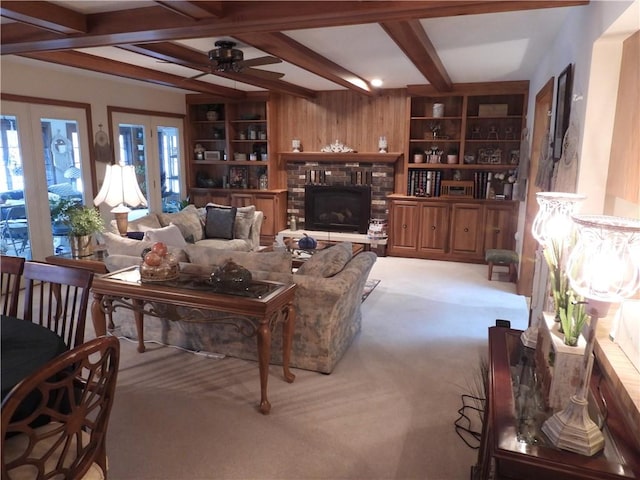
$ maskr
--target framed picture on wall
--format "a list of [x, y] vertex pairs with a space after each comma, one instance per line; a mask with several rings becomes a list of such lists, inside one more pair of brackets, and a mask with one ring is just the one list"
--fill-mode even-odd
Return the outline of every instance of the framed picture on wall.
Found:
[[564, 136], [568, 127], [570, 115], [572, 88], [572, 64], [569, 64], [560, 74], [558, 78], [556, 96], [555, 126], [553, 142], [553, 160], [558, 161], [562, 155], [563, 141]]
[[247, 188], [248, 182], [248, 167], [229, 167], [229, 183], [232, 188]]

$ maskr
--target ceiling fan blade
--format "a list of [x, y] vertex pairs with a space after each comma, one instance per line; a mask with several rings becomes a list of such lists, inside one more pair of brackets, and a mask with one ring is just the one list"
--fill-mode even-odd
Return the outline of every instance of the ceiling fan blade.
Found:
[[271, 56], [262, 56], [264, 57], [259, 57], [247, 60], [243, 60], [236, 62], [240, 67], [250, 67], [266, 65], [280, 63], [283, 61], [279, 58]]
[[268, 80], [277, 80], [284, 76], [284, 74], [279, 72], [268, 71], [259, 69], [247, 68], [243, 68], [241, 73], [261, 78]]
[[187, 80], [194, 80], [204, 76], [210, 74], [210, 72], [203, 72], [194, 76], [188, 77]]

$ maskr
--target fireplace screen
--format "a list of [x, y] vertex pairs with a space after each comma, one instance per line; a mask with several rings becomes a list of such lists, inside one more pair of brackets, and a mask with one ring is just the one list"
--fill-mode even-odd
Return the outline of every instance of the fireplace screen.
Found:
[[371, 207], [371, 189], [369, 185], [345, 186], [305, 185], [305, 228], [311, 230], [343, 232], [353, 232], [366, 234], [370, 217]]

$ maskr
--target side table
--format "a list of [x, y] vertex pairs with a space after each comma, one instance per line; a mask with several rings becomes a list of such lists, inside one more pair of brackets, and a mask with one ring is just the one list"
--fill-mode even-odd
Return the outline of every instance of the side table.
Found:
[[104, 262], [104, 251], [99, 251], [90, 256], [75, 258], [70, 254], [51, 255], [45, 258], [46, 262], [57, 265], [68, 266], [82, 268], [91, 270], [96, 274], [102, 274], [109, 273]]

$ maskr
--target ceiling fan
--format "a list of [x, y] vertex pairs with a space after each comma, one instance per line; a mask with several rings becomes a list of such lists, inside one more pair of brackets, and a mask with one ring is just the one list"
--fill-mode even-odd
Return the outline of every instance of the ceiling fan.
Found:
[[[242, 50], [235, 48], [236, 43], [228, 40], [220, 40], [215, 42], [215, 48], [208, 52], [208, 57], [210, 61], [209, 67], [212, 73], [216, 72], [239, 73], [270, 80], [276, 80], [285, 75], [282, 73], [252, 68], [252, 67], [279, 63], [283, 60], [273, 56], [266, 56], [245, 60]], [[193, 79], [198, 78], [209, 73], [202, 73], [191, 78]]]

